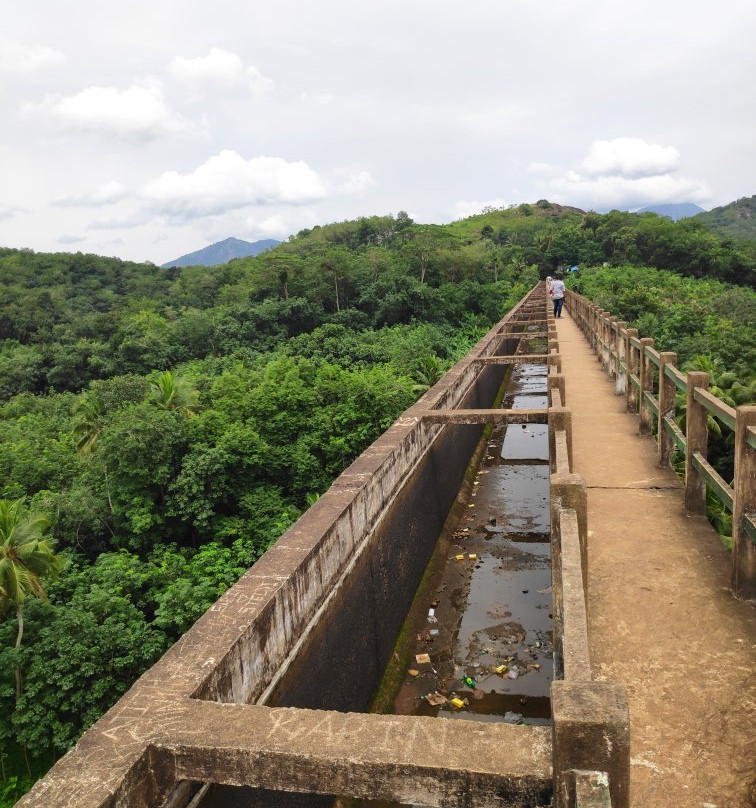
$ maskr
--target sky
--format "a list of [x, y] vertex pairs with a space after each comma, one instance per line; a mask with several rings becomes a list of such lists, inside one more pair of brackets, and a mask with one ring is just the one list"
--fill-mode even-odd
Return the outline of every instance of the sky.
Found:
[[756, 193], [756, 4], [751, 0], [463, 0], [246, 0], [133, 0], [120, 4], [89, 0], [4, 0], [0, 6], [0, 246], [55, 252], [88, 252], [160, 264], [230, 236], [250, 241], [286, 237], [316, 224], [407, 211], [415, 221], [444, 223], [494, 207], [544, 200], [600, 211], [668, 202], [694, 202], [707, 209]]

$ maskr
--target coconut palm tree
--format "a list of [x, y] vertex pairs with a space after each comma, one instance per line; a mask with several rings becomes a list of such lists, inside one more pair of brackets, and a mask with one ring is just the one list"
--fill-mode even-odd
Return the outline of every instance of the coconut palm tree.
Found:
[[412, 379], [416, 382], [412, 386], [413, 392], [422, 393], [430, 389], [443, 376], [446, 369], [445, 363], [435, 354], [428, 354], [416, 360], [414, 368], [412, 370]]
[[156, 380], [151, 382], [151, 390], [149, 398], [153, 403], [161, 409], [179, 411], [187, 416], [191, 417], [197, 414], [201, 407], [198, 400], [199, 394], [190, 381], [183, 377], [170, 371], [164, 371], [158, 375]]
[[77, 452], [83, 456], [91, 453], [96, 443], [104, 424], [101, 402], [91, 394], [83, 394], [73, 410], [75, 419], [72, 434], [77, 440]]
[[[42, 581], [42, 577], [55, 578], [62, 565], [62, 558], [54, 553], [52, 541], [44, 535], [50, 526], [50, 521], [43, 515], [36, 513], [24, 514], [22, 498], [14, 501], [0, 499], [0, 615], [4, 616], [10, 608], [14, 608], [19, 622], [15, 646], [17, 650], [21, 645], [24, 631], [23, 606], [28, 596], [46, 597]], [[20, 698], [22, 685], [20, 668], [16, 667], [16, 699]]]

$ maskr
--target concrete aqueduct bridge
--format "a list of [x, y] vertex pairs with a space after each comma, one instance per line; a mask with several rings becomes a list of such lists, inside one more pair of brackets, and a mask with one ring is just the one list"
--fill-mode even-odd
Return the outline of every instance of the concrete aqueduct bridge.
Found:
[[[176, 808], [199, 805], [208, 783], [317, 795], [341, 795], [433, 806], [547, 806], [628, 806], [629, 722], [624, 687], [591, 680], [584, 585], [586, 549], [585, 486], [571, 468], [571, 428], [554, 324], [540, 283], [424, 396], [354, 462], [331, 487], [199, 621], [116, 703], [18, 804], [20, 808]], [[487, 423], [549, 423], [552, 479], [552, 568], [554, 588], [555, 681], [552, 686], [552, 726], [532, 726], [366, 713], [442, 528], [454, 503]], [[547, 339], [548, 352], [526, 358], [548, 364], [549, 408], [508, 410], [492, 407], [512, 365], [524, 359], [519, 350], [532, 338]]]

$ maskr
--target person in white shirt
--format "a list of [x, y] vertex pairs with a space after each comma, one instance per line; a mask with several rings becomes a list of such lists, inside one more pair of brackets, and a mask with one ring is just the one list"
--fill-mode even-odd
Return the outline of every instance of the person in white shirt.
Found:
[[550, 294], [552, 295], [554, 308], [554, 316], [560, 319], [565, 293], [565, 285], [561, 277], [558, 273], [551, 283], [551, 289]]

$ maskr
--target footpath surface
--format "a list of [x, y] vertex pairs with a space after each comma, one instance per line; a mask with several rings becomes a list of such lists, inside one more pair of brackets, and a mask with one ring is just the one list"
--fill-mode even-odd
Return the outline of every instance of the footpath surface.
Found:
[[638, 436], [638, 416], [626, 413], [624, 396], [618, 397], [579, 328], [566, 316], [556, 321], [568, 404], [572, 411], [574, 466], [588, 486], [589, 620], [594, 679], [622, 683], [627, 687], [631, 722], [631, 805], [636, 808], [749, 808], [756, 805], [756, 608], [736, 601], [729, 592], [730, 558], [705, 518], [686, 514], [682, 486], [673, 470], [658, 468], [655, 440]]

